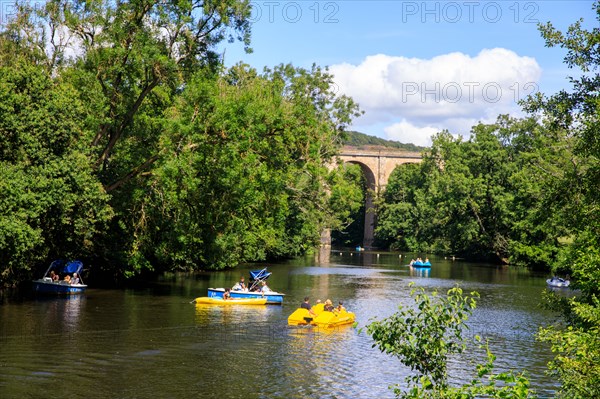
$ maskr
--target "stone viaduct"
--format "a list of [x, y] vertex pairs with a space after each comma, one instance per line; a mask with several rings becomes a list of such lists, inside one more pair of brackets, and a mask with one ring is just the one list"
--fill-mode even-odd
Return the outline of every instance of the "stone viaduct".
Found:
[[[338, 156], [340, 162], [358, 164], [361, 168], [366, 180], [368, 190], [366, 194], [364, 235], [363, 242], [363, 247], [368, 249], [372, 247], [374, 236], [374, 232], [376, 221], [376, 215], [373, 208], [373, 194], [378, 195], [384, 191], [390, 176], [394, 169], [399, 165], [410, 163], [420, 163], [422, 159], [420, 154], [387, 147], [358, 147], [344, 146]], [[321, 243], [325, 245], [331, 244], [330, 231], [323, 232]]]

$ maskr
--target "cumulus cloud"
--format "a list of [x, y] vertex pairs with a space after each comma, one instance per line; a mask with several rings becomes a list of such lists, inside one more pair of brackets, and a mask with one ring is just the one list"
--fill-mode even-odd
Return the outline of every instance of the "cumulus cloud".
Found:
[[431, 136], [442, 130], [430, 126], [422, 127], [416, 127], [404, 119], [399, 122], [395, 123], [384, 128], [384, 131], [388, 139], [398, 141], [404, 143], [412, 143], [421, 146], [430, 146], [432, 143]]
[[[397, 137], [411, 137], [414, 144], [427, 142], [430, 135], [443, 129], [460, 128], [459, 134], [468, 134], [470, 126], [478, 121], [492, 122], [498, 114], [512, 112], [518, 109], [516, 102], [537, 90], [537, 84], [542, 70], [534, 58], [517, 55], [514, 51], [501, 48], [483, 50], [474, 57], [457, 52], [437, 56], [430, 59], [408, 58], [379, 54], [366, 57], [360, 65], [338, 64], [330, 67], [340, 92], [353, 97], [366, 112], [359, 122], [362, 128], [383, 123], [388, 125], [383, 129], [390, 139]], [[369, 134], [375, 133], [361, 130]]]

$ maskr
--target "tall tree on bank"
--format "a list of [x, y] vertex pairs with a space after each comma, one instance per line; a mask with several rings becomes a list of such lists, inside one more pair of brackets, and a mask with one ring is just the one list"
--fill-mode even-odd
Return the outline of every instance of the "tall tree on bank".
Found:
[[75, 101], [80, 101], [93, 111], [85, 114], [84, 129], [80, 139], [88, 144], [88, 163], [111, 198], [110, 203], [115, 212], [110, 231], [98, 248], [104, 248], [104, 257], [116, 260], [128, 258], [135, 230], [131, 216], [139, 198], [148, 194], [140, 190], [153, 163], [161, 157], [160, 146], [165, 110], [172, 105], [175, 98], [198, 68], [207, 68], [216, 73], [221, 63], [215, 47], [225, 40], [241, 40], [249, 50], [250, 27], [248, 19], [251, 9], [248, 0], [160, 1], [156, 0], [122, 1], [50, 0], [41, 7], [26, 1], [19, 4], [17, 15], [5, 25], [2, 33], [13, 53], [26, 54], [29, 60], [44, 69], [48, 75], [69, 80], [77, 90], [73, 95]]
[[[13, 285], [20, 281], [31, 278], [32, 267], [58, 255], [65, 257], [92, 257], [98, 249], [96, 245], [112, 215], [112, 210], [108, 205], [108, 198], [89, 161], [89, 146], [85, 140], [85, 120], [90, 111], [77, 97], [77, 88], [68, 82], [52, 78], [45, 69], [16, 53], [11, 59], [10, 66], [4, 54], [0, 59], [0, 287]], [[8, 43], [0, 37], [0, 52], [5, 53]]]
[[[557, 238], [569, 234], [563, 226], [562, 210], [556, 204], [556, 190], [563, 175], [571, 170], [569, 161], [573, 159], [566, 137], [554, 134], [532, 118], [520, 120], [501, 115], [495, 124], [480, 124], [473, 127], [470, 140], [463, 141], [443, 131], [434, 138], [431, 150], [425, 151], [422, 164], [402, 167], [394, 171], [379, 206], [379, 217], [376, 235], [380, 240], [402, 250], [442, 252], [464, 256], [486, 258], [510, 263], [547, 264], [556, 256], [559, 244]], [[559, 146], [554, 144], [557, 138], [562, 140]]]
[[146, 186], [149, 195], [138, 202], [134, 216], [139, 217], [135, 233], [135, 268], [142, 267], [146, 264], [173, 264], [182, 269], [205, 268], [221, 268], [248, 261], [301, 254], [318, 244], [320, 231], [325, 227], [337, 226], [340, 217], [332, 212], [328, 192], [337, 192], [341, 184], [327, 168], [342, 142], [343, 130], [358, 109], [351, 99], [334, 95], [331, 75], [316, 66], [309, 70], [282, 65], [261, 74], [245, 65], [236, 65], [217, 79], [206, 78], [206, 72], [199, 72], [189, 83], [181, 96], [169, 111], [170, 121], [160, 146], [164, 155], [156, 164]]
[[[335, 96], [330, 75], [317, 66], [308, 71], [284, 65], [260, 74], [242, 65], [223, 73], [214, 47], [225, 38], [249, 41], [249, 2], [228, 0], [186, 3], [150, 1], [133, 2], [49, 1], [41, 10], [22, 5], [17, 16], [3, 30], [2, 62], [15, 53], [45, 72], [45, 77], [68, 82], [76, 89], [71, 95], [73, 105], [82, 104], [77, 148], [83, 148], [88, 171], [101, 183], [100, 196], [115, 212], [108, 230], [93, 238], [96, 256], [113, 260], [106, 263], [105, 276], [129, 276], [158, 266], [163, 269], [233, 266], [242, 261], [299, 254], [315, 245], [321, 228], [338, 226], [342, 217], [329, 211], [347, 206], [349, 200], [329, 195], [344, 184], [326, 168], [339, 146], [343, 129], [357, 113], [357, 106], [348, 98]], [[57, 247], [47, 256], [67, 254]]]
[[565, 63], [569, 68], [580, 69], [581, 77], [571, 77], [572, 91], [563, 90], [552, 96], [536, 95], [524, 104], [529, 111], [539, 113], [557, 131], [568, 131], [575, 142], [573, 165], [570, 172], [562, 181], [562, 195], [569, 198], [570, 205], [564, 219], [573, 232], [568, 246], [561, 252], [554, 266], [557, 271], [570, 274], [573, 280], [572, 286], [581, 290], [581, 294], [569, 299], [558, 297], [550, 298], [550, 305], [562, 311], [565, 316], [563, 322], [541, 329], [539, 338], [551, 343], [556, 358], [550, 363], [550, 371], [562, 384], [557, 396], [561, 398], [591, 398], [600, 396], [600, 250], [600, 227], [598, 187], [600, 183], [600, 77], [599, 73], [600, 65], [600, 2], [595, 2], [593, 8], [596, 13], [596, 26], [590, 30], [583, 29], [583, 19], [576, 22], [564, 33], [559, 31], [550, 23], [541, 25], [540, 29], [548, 47], [560, 47], [566, 50]]

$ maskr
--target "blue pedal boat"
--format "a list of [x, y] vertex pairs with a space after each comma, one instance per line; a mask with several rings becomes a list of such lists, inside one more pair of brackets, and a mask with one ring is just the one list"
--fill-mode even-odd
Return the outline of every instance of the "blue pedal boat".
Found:
[[[272, 273], [268, 272], [266, 268], [259, 270], [250, 271], [250, 279], [251, 283], [248, 289], [243, 290], [241, 289], [232, 289], [230, 292], [231, 298], [236, 299], [250, 299], [267, 298], [267, 304], [282, 304], [285, 294], [269, 290], [263, 292], [261, 289], [262, 283], [265, 282]], [[208, 297], [215, 298], [222, 298], [226, 288], [208, 288]]]
[[431, 264], [428, 260], [424, 262], [420, 261], [416, 261], [410, 265], [410, 266], [418, 268], [431, 268], [432, 265]]
[[[68, 295], [73, 294], [80, 294], [86, 291], [87, 286], [81, 279], [81, 272], [83, 269], [83, 262], [76, 260], [66, 262], [63, 260], [54, 260], [46, 271], [42, 278], [32, 281], [34, 290], [36, 293], [47, 294], [64, 294]], [[76, 272], [79, 279], [79, 283], [69, 283], [63, 279], [53, 280], [50, 276], [52, 272], [53, 272], [59, 276], [71, 276]]]

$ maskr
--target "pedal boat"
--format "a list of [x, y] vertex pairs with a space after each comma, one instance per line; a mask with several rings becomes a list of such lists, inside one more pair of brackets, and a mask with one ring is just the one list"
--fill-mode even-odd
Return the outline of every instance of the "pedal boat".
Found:
[[198, 297], [193, 301], [197, 304], [225, 305], [265, 305], [267, 302], [267, 298], [233, 298], [225, 300], [221, 297]]
[[331, 328], [340, 326], [353, 324], [355, 321], [355, 315], [353, 312], [349, 312], [345, 310], [332, 312], [324, 310], [324, 304], [317, 304], [310, 309], [316, 314], [312, 316], [307, 309], [299, 308], [288, 317], [288, 325], [296, 326], [311, 325], [323, 328]]

